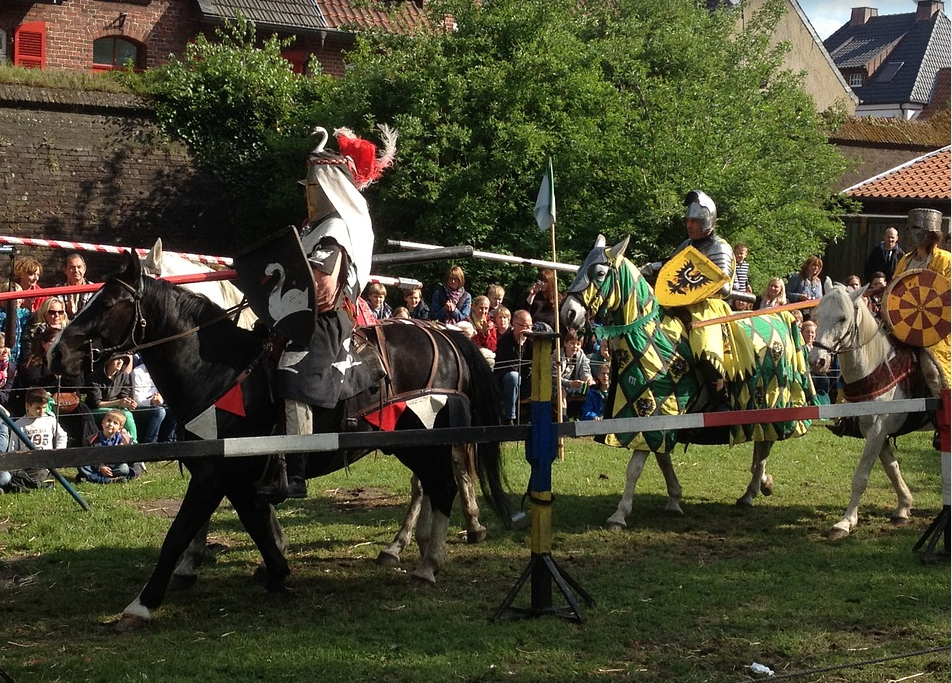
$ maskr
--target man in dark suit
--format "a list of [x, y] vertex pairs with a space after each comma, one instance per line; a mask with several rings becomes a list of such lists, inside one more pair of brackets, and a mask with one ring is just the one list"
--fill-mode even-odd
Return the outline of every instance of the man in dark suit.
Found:
[[898, 232], [895, 228], [891, 227], [885, 230], [882, 241], [869, 254], [864, 271], [865, 280], [867, 284], [872, 278], [873, 273], [880, 271], [886, 275], [887, 283], [891, 280], [900, 258], [905, 254], [898, 244]]

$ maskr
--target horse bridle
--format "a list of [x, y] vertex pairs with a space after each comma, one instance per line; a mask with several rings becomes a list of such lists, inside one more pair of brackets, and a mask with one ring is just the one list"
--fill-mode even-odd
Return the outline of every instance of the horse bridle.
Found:
[[860, 343], [856, 343], [859, 339], [859, 326], [858, 322], [859, 312], [854, 314], [853, 320], [842, 336], [836, 341], [832, 347], [814, 340], [813, 347], [827, 352], [832, 355], [843, 353], [845, 349], [861, 348], [869, 343], [875, 338], [875, 334], [868, 339]]
[[229, 318], [235, 312], [246, 306], [244, 302], [225, 310], [221, 315], [188, 329], [170, 336], [148, 342], [139, 343], [136, 339], [138, 331], [143, 333], [148, 324], [142, 312], [141, 303], [142, 280], [140, 275], [140, 287], [136, 288], [120, 279], [114, 280], [132, 295], [134, 303], [134, 313], [130, 321], [129, 329], [122, 341], [115, 345], [107, 348], [97, 349], [89, 341], [89, 355], [92, 366], [102, 358], [117, 352], [133, 354], [142, 350], [180, 339], [198, 332], [203, 328], [207, 327]]

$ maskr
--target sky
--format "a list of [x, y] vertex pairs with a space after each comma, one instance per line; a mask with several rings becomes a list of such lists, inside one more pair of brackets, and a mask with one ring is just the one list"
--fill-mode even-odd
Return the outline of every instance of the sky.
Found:
[[[798, 0], [800, 6], [809, 19], [820, 38], [824, 40], [841, 26], [849, 21], [853, 7], [870, 7], [878, 9], [878, 15], [911, 13], [916, 11], [916, 0]], [[944, 4], [944, 12], [948, 14], [952, 1], [946, 0]]]

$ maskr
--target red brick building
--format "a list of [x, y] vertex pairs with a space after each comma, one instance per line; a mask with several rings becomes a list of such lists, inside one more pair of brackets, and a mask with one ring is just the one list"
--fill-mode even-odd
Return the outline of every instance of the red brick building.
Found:
[[422, 0], [381, 2], [386, 11], [348, 0], [283, 0], [276, 2], [261, 0], [133, 0], [122, 2], [115, 0], [3, 0], [0, 4], [0, 59], [28, 67], [93, 72], [119, 68], [131, 62], [139, 70], [166, 63], [169, 55], [182, 53], [187, 43], [199, 34], [211, 34], [217, 26], [238, 13], [255, 22], [260, 40], [275, 35], [294, 38], [285, 55], [298, 71], [303, 71], [313, 55], [325, 72], [340, 75], [343, 69], [342, 54], [353, 45], [356, 33], [369, 28], [404, 31], [420, 25], [424, 17]]

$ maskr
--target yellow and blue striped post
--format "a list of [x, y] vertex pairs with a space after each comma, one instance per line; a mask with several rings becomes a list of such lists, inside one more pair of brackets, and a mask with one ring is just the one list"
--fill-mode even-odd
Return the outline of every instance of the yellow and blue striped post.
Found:
[[[526, 458], [531, 468], [528, 494], [530, 505], [530, 543], [531, 555], [529, 564], [496, 613], [494, 619], [505, 617], [520, 618], [552, 614], [583, 622], [585, 618], [571, 588], [590, 606], [595, 602], [575, 580], [561, 569], [552, 557], [552, 465], [558, 454], [558, 427], [552, 420], [553, 368], [552, 364], [553, 342], [559, 338], [556, 333], [533, 333], [528, 336], [533, 346], [530, 436], [526, 444]], [[515, 608], [510, 606], [526, 582], [531, 578], [531, 607]], [[552, 588], [553, 580], [568, 603], [568, 607], [554, 607], [552, 601]]]

